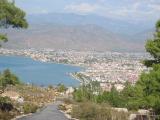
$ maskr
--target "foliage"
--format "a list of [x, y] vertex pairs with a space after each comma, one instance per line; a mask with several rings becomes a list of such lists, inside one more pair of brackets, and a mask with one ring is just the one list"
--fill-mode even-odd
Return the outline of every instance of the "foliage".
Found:
[[38, 107], [37, 105], [29, 103], [25, 103], [23, 106], [24, 113], [26, 114], [31, 113], [35, 113], [37, 111]]
[[67, 110], [65, 106], [61, 104], [59, 106], [58, 104], [58, 109], [64, 111], [66, 111]]
[[49, 89], [53, 89], [54, 87], [51, 85], [48, 86]]
[[153, 68], [147, 73], [142, 73], [139, 80], [136, 85], [137, 86], [141, 89], [143, 97], [140, 98], [142, 102], [142, 104], [140, 104], [140, 107], [143, 107], [148, 109], [151, 108], [158, 114], [160, 114], [160, 87], [159, 89], [160, 83], [160, 19], [156, 24], [156, 30], [154, 34], [154, 38], [150, 40], [148, 40], [145, 47], [146, 47], [146, 51], [149, 52], [154, 59], [152, 60], [145, 61], [146, 65]]
[[61, 84], [60, 83], [57, 87], [58, 92], [64, 92], [68, 89], [64, 86], [66, 85]]
[[86, 101], [87, 100], [96, 101], [96, 97], [99, 93], [100, 94], [101, 91], [99, 82], [95, 81], [94, 81], [90, 82], [90, 83], [85, 85], [84, 83], [83, 85], [78, 88], [80, 89], [76, 89], [74, 93], [73, 94], [74, 99], [78, 102]]
[[73, 116], [71, 117], [77, 118], [81, 120], [127, 120], [128, 116], [128, 115], [124, 113], [122, 114], [121, 112], [117, 112], [113, 110], [106, 104], [98, 104], [91, 102], [81, 102], [83, 103], [79, 103], [79, 104], [74, 106], [71, 114]]
[[123, 98], [119, 92], [113, 87], [112, 88], [110, 92], [108, 92], [104, 91], [102, 94], [98, 95], [96, 101], [97, 99], [97, 103], [108, 103], [114, 107], [122, 107], [123, 106], [124, 108], [125, 101], [123, 101]]
[[0, 34], [0, 40], [4, 42], [8, 42], [6, 41], [8, 40], [6, 34]]
[[10, 103], [11, 101], [12, 100], [8, 97], [0, 97], [0, 103]]
[[13, 108], [10, 98], [6, 97], [0, 97], [0, 110], [6, 112], [11, 111]]
[[94, 92], [94, 90], [90, 89], [93, 87], [88, 87], [91, 85], [82, 86], [75, 90], [74, 94], [73, 92], [73, 97], [75, 101], [83, 103], [83, 102], [88, 101], [94, 102], [95, 104], [99, 104], [104, 103], [108, 104], [114, 107], [120, 107], [124, 108], [125, 107], [129, 109], [130, 110], [136, 110], [141, 108], [144, 109], [148, 109], [152, 108], [155, 112], [155, 113], [159, 114], [160, 108], [159, 103], [160, 105], [160, 92], [159, 94], [160, 88], [159, 89], [160, 83], [160, 65], [154, 65], [153, 70], [152, 70], [148, 73], [143, 73], [140, 77], [139, 81], [137, 82], [135, 86], [133, 86], [129, 83], [128, 82], [125, 84], [125, 88], [120, 92], [118, 92], [113, 86], [110, 92], [107, 92], [105, 91], [98, 94], [93, 94]]
[[154, 66], [153, 64], [153, 69], [148, 72], [150, 73], [144, 73], [140, 76], [140, 80], [137, 82], [136, 86], [140, 87], [142, 90], [140, 91], [142, 91], [144, 104], [140, 105], [140, 107], [148, 108], [146, 109], [152, 108], [154, 109], [156, 113], [160, 113], [160, 103], [159, 105], [160, 101], [160, 86], [159, 88], [160, 84], [160, 64], [155, 64]]
[[11, 72], [8, 68], [7, 70], [4, 70], [3, 74], [0, 75], [0, 86], [5, 87], [8, 85], [13, 85], [20, 84], [20, 81], [18, 77], [12, 73]]
[[[0, 28], [6, 28], [10, 27], [17, 28], [27, 28], [28, 26], [27, 22], [25, 18], [25, 12], [22, 11], [22, 10], [15, 6], [16, 5], [8, 0], [0, 0]], [[7, 40], [7, 38], [5, 34], [0, 34], [0, 40], [5, 41]]]
[[154, 58], [157, 63], [160, 63], [160, 20], [159, 20], [156, 25], [156, 32], [155, 30], [154, 38], [150, 40], [148, 40], [145, 47], [146, 47], [146, 51], [150, 53]]

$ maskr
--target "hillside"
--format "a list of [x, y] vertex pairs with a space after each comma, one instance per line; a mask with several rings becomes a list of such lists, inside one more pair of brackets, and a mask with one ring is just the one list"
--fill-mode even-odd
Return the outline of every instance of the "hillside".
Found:
[[98, 16], [90, 15], [86, 16], [82, 15], [68, 14], [45, 14], [41, 15], [32, 15], [28, 16], [28, 20], [30, 24], [29, 30], [1, 30], [5, 33], [8, 33], [9, 38], [9, 42], [4, 44], [3, 46], [9, 48], [35, 48], [40, 49], [44, 48], [61, 49], [70, 50], [68, 49], [83, 50], [109, 51], [107, 50], [115, 51], [144, 51], [144, 42], [150, 35], [148, 31], [149, 27], [144, 25], [138, 26], [132, 23], [133, 24], [126, 22], [117, 20], [113, 20]]

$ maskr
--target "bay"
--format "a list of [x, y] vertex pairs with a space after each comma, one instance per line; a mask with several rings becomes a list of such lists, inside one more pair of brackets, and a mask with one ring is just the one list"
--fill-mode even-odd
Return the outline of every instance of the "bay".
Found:
[[82, 70], [80, 69], [82, 68], [69, 65], [60, 64], [52, 63], [48, 63], [44, 62], [36, 61], [32, 59], [27, 57], [15, 56], [0, 56], [0, 70], [1, 72], [6, 69], [9, 69], [20, 78], [23, 82], [31, 84], [33, 84], [41, 86], [55, 85], [59, 84], [63, 84], [67, 86], [77, 86], [79, 85], [79, 81], [76, 80], [69, 75], [69, 73], [78, 72]]

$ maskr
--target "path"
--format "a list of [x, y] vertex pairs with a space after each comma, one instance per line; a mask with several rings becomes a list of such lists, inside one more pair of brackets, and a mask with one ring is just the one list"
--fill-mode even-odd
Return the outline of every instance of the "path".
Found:
[[68, 119], [67, 119], [63, 113], [58, 110], [58, 104], [60, 103], [56, 102], [58, 103], [55, 103], [52, 105], [47, 106], [46, 108], [41, 111], [31, 115], [18, 119], [19, 120], [70, 120]]

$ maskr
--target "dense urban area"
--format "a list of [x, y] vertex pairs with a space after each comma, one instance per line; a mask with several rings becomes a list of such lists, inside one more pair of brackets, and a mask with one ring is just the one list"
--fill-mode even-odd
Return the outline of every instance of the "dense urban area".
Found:
[[86, 82], [87, 83], [91, 81], [96, 81], [100, 82], [100, 85], [104, 91], [109, 91], [112, 87], [113, 84], [119, 91], [123, 89], [126, 82], [127, 81], [134, 85], [138, 79], [138, 77], [143, 71], [147, 71], [148, 69], [142, 64], [142, 60], [147, 59], [151, 59], [151, 57], [146, 53], [129, 53], [109, 52], [94, 52], [88, 51], [90, 52], [74, 51], [75, 50], [67, 51], [63, 51], [61, 50], [57, 51], [49, 49], [42, 50], [30, 49], [19, 50], [11, 49], [5, 49], [1, 48], [0, 50], [0, 54], [7, 55], [11, 55], [26, 56], [31, 58], [35, 60], [38, 60], [44, 62], [51, 62], [67, 64], [83, 67], [83, 71], [76, 73], [70, 73], [71, 76], [74, 77], [82, 82]]

